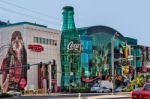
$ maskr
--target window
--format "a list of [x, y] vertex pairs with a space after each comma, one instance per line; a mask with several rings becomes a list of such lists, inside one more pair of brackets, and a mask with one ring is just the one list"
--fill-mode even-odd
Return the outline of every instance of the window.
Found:
[[43, 38], [43, 44], [46, 44], [46, 40], [47, 39]]
[[54, 45], [57, 46], [57, 42], [58, 41], [54, 40]]
[[144, 87], [144, 90], [150, 90], [150, 84], [146, 84]]
[[48, 44], [48, 39], [46, 39], [45, 42], [45, 44]]
[[38, 37], [34, 37], [34, 43], [38, 43]]
[[41, 38], [41, 43], [44, 44], [44, 38]]
[[37, 43], [40, 43], [40, 39], [41, 38], [37, 37]]
[[55, 40], [52, 40], [53, 43], [51, 44], [55, 45]]
[[42, 43], [42, 38], [39, 38], [39, 43]]
[[38, 37], [34, 37], [33, 40], [34, 43], [38, 43], [50, 45], [54, 45], [57, 46], [57, 40], [50, 39]]
[[51, 45], [51, 39], [48, 39], [49, 43], [47, 44]]

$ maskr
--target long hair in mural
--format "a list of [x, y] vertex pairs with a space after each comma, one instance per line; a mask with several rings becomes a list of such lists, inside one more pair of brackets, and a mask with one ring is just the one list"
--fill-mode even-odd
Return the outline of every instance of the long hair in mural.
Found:
[[[11, 40], [10, 47], [9, 47], [5, 57], [3, 60], [1, 67], [2, 71], [2, 88], [4, 92], [6, 92], [10, 90], [19, 90], [23, 89], [26, 85], [27, 81], [27, 69], [25, 65], [27, 64], [27, 56], [23, 41], [23, 39], [21, 35], [21, 32], [20, 31], [16, 31], [12, 33]], [[22, 81], [24, 84], [24, 86], [21, 85]]]

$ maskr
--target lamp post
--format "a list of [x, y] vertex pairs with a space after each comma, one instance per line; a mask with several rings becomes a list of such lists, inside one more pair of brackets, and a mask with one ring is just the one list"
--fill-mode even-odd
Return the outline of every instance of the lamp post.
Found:
[[114, 94], [115, 81], [114, 80], [114, 40], [115, 42], [114, 38], [114, 36], [111, 41], [111, 60], [112, 72], [112, 94]]
[[48, 68], [49, 80], [49, 85], [48, 92], [49, 94], [52, 90], [52, 69], [51, 65], [52, 67], [51, 62], [50, 60], [48, 64]]
[[134, 73], [135, 71], [134, 75], [134, 79], [135, 79], [137, 75], [136, 71], [137, 73], [136, 68], [136, 55], [134, 51], [133, 61], [134, 59], [134, 67], [135, 69]]
[[119, 36], [117, 32], [115, 32], [115, 33], [111, 40], [111, 59], [112, 73], [112, 93], [114, 96], [115, 92], [115, 78], [114, 75], [115, 77], [114, 64], [114, 49], [115, 37]]

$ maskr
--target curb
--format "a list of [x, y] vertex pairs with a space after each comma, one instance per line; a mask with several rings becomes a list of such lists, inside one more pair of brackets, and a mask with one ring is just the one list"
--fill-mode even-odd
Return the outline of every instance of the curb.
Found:
[[131, 96], [127, 95], [126, 96], [122, 95], [103, 95], [99, 96], [89, 97], [84, 97], [81, 99], [118, 99], [131, 98]]

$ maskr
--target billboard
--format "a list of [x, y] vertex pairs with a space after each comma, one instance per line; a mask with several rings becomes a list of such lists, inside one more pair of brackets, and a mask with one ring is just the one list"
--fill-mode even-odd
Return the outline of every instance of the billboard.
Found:
[[1, 57], [1, 61], [2, 61], [0, 65], [1, 65], [2, 75], [2, 84], [1, 86], [3, 90], [3, 92], [6, 92], [10, 90], [20, 90], [24, 89], [25, 85], [26, 87], [27, 81], [27, 55], [26, 50], [24, 46], [24, 43], [23, 38], [20, 31], [16, 31], [12, 32], [12, 33], [10, 41], [9, 39], [6, 41], [10, 42], [7, 50], [4, 54], [3, 52], [4, 57], [0, 56]]

